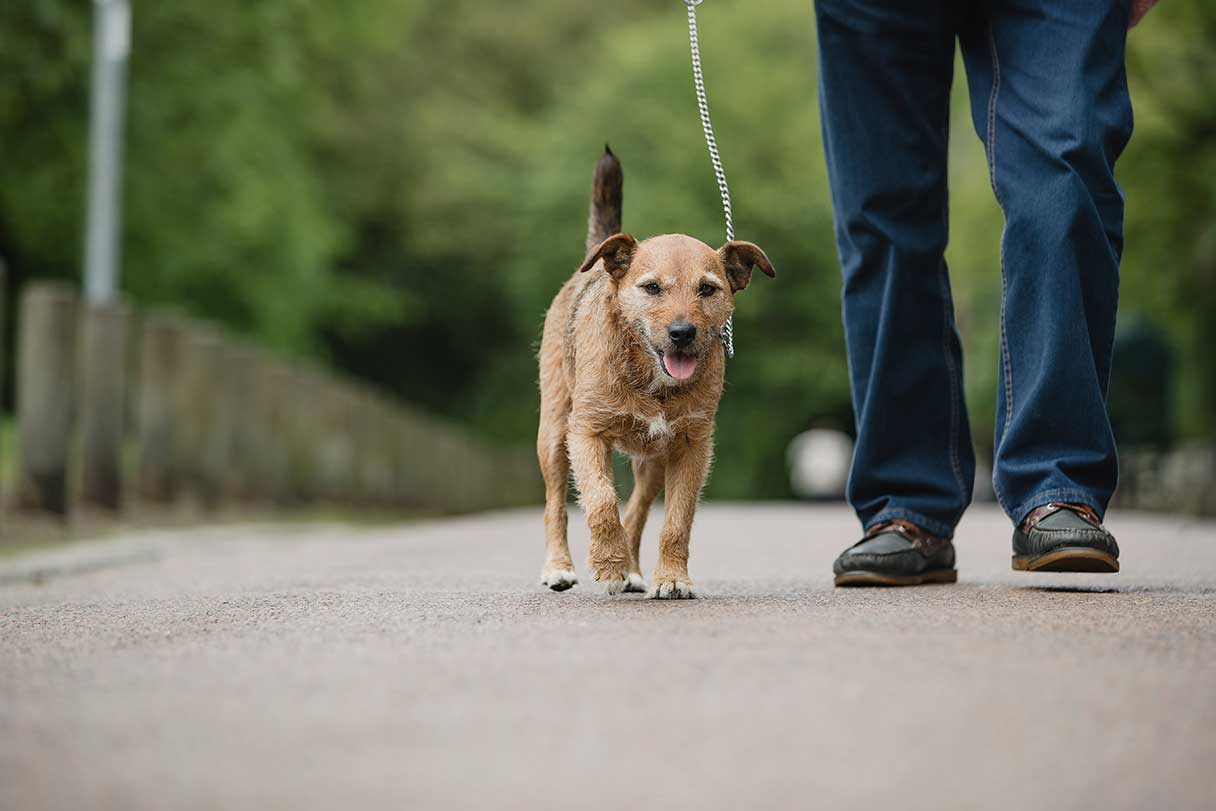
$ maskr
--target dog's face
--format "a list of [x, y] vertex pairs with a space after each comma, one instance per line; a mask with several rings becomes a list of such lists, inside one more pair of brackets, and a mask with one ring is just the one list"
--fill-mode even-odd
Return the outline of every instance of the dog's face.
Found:
[[603, 268], [615, 281], [615, 294], [624, 319], [653, 357], [661, 383], [681, 386], [696, 378], [707, 354], [721, 342], [722, 330], [733, 311], [733, 295], [747, 286], [754, 266], [771, 277], [776, 273], [764, 252], [750, 242], [731, 241], [716, 251], [696, 239], [681, 235], [663, 235], [639, 243], [627, 234], [618, 234], [601, 243], [580, 269], [587, 272], [602, 260]]

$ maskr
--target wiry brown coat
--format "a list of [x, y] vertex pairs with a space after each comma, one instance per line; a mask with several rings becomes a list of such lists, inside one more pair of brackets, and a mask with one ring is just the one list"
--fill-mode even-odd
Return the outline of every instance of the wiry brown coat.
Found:
[[[695, 596], [688, 572], [689, 537], [695, 510], [711, 460], [715, 416], [723, 385], [725, 361], [720, 332], [733, 310], [733, 294], [747, 286], [754, 265], [772, 277], [774, 270], [762, 250], [747, 242], [730, 242], [717, 252], [698, 240], [683, 235], [664, 235], [639, 242], [619, 232], [622, 179], [620, 163], [608, 150], [597, 166], [591, 207], [587, 261], [559, 292], [546, 316], [540, 354], [541, 413], [538, 434], [538, 455], [546, 486], [546, 556], [541, 582], [559, 591], [577, 583], [567, 543], [566, 489], [571, 468], [591, 532], [589, 567], [608, 593], [645, 590], [639, 563], [640, 540], [651, 504], [660, 491], [666, 489], [665, 517], [650, 595], [662, 598]], [[614, 448], [632, 456], [635, 487], [620, 519], [611, 459]], [[672, 376], [666, 362], [672, 358], [696, 359], [691, 375]], [[684, 344], [673, 343], [671, 325], [695, 326], [695, 338]]]

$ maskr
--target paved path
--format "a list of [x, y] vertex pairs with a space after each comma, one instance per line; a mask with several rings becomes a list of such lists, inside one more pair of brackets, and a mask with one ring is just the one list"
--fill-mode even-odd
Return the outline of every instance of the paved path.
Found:
[[[1025, 575], [1009, 571], [1006, 522], [992, 511], [976, 510], [960, 530], [960, 584], [900, 590], [833, 590], [830, 561], [855, 528], [843, 509], [712, 505], [702, 510], [693, 542], [693, 569], [706, 597], [696, 602], [657, 603], [632, 595], [608, 599], [586, 582], [561, 595], [536, 586], [542, 546], [539, 512], [524, 511], [389, 528], [328, 526], [240, 527], [154, 533], [0, 560], [0, 809], [600, 808], [853, 808], [1210, 809], [1216, 806], [1216, 524], [1120, 514], [1110, 520], [1124, 550], [1122, 575]], [[573, 516], [576, 560], [585, 553], [586, 534]], [[653, 525], [643, 550], [653, 560]]]

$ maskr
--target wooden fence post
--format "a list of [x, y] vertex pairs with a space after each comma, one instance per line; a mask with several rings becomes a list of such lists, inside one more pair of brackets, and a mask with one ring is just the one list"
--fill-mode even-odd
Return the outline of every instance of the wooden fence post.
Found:
[[292, 502], [291, 473], [290, 402], [292, 395], [292, 376], [290, 370], [280, 359], [268, 355], [263, 357], [257, 409], [268, 442], [259, 467], [262, 473], [266, 493], [276, 506], [289, 506]]
[[40, 283], [27, 286], [21, 298], [17, 379], [18, 484], [16, 503], [18, 509], [67, 515], [69, 508], [69, 458], [74, 401], [77, 300], [74, 291], [66, 285], [55, 283]]
[[[8, 272], [7, 266], [2, 255], [0, 257], [0, 316], [2, 316], [6, 302], [4, 294], [6, 287]], [[0, 317], [0, 359], [4, 358], [4, 346], [2, 338], [4, 334], [2, 317]], [[1, 359], [0, 361], [0, 380], [3, 380], [3, 372], [6, 370]]]
[[176, 447], [175, 433], [182, 428], [176, 424], [176, 405], [184, 327], [184, 321], [178, 317], [163, 314], [150, 317], [144, 321], [141, 333], [138, 421], [139, 454], [138, 491], [144, 499], [167, 504], [175, 499], [180, 489], [182, 473]]
[[314, 492], [315, 470], [313, 463], [315, 437], [311, 422], [311, 403], [309, 399], [313, 390], [310, 373], [296, 361], [287, 361], [284, 384], [280, 394], [284, 397], [284, 437], [286, 441], [287, 487], [289, 503], [295, 506], [304, 506], [310, 503]]
[[258, 467], [266, 448], [266, 436], [260, 423], [257, 407], [261, 357], [258, 351], [243, 343], [231, 343], [226, 350], [229, 383], [224, 389], [231, 428], [231, 442], [227, 483], [229, 494], [240, 503], [256, 503], [265, 492]]
[[180, 378], [177, 393], [176, 413], [181, 431], [174, 430], [180, 441], [175, 442], [188, 482], [204, 509], [212, 510], [220, 506], [225, 490], [226, 467], [231, 446], [230, 417], [227, 398], [223, 396], [222, 389], [227, 382], [224, 360], [225, 348], [220, 336], [211, 325], [196, 321], [185, 333], [180, 362]]
[[321, 380], [319, 389], [312, 397], [313, 407], [319, 411], [320, 443], [317, 454], [320, 487], [319, 492], [323, 500], [331, 504], [341, 504], [346, 502], [354, 467], [354, 450], [351, 438], [345, 382], [340, 379], [326, 377]]
[[119, 510], [123, 504], [122, 459], [125, 431], [127, 344], [129, 308], [121, 303], [106, 304], [86, 304], [81, 311], [79, 422], [81, 438], [81, 485], [80, 498], [83, 503], [110, 510]]

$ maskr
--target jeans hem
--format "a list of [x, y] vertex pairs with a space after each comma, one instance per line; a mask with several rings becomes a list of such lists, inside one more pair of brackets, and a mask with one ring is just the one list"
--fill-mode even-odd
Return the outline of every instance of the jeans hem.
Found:
[[883, 521], [895, 519], [902, 519], [910, 522], [933, 535], [949, 540], [953, 537], [955, 524], [946, 524], [914, 511], [898, 508], [889, 508], [881, 511], [863, 524], [864, 530], [868, 532], [870, 528]]
[[1104, 517], [1105, 507], [1088, 492], [1073, 488], [1058, 488], [1041, 491], [1024, 501], [1015, 509], [1007, 512], [1016, 526], [1020, 526], [1030, 512], [1039, 507], [1054, 502], [1063, 502], [1084, 504], [1094, 509], [1100, 518]]

